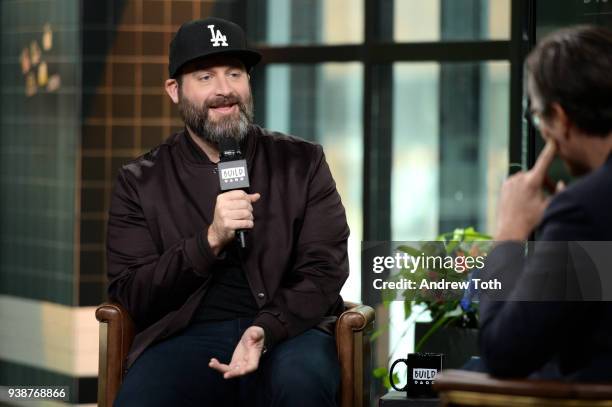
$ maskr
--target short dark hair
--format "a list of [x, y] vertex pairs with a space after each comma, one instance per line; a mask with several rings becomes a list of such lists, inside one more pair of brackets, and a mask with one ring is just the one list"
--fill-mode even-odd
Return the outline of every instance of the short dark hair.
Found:
[[535, 86], [535, 91], [543, 100], [543, 116], [550, 115], [552, 103], [558, 103], [574, 123], [585, 133], [604, 137], [612, 131], [612, 31], [603, 27], [587, 26], [578, 26], [554, 32], [540, 41], [527, 58], [526, 69]]

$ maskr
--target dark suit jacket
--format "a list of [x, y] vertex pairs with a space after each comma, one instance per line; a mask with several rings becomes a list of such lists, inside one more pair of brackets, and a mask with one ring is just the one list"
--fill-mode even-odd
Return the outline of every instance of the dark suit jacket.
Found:
[[[491, 374], [504, 377], [526, 377], [563, 378], [582, 381], [612, 381], [612, 303], [599, 301], [494, 301], [484, 296], [481, 300], [480, 348], [483, 361]], [[574, 183], [552, 200], [539, 227], [538, 241], [558, 243], [542, 243], [543, 250], [535, 250], [534, 255], [525, 260], [523, 245], [516, 242], [506, 242], [499, 245], [488, 256], [485, 273], [489, 277], [520, 275], [517, 279], [505, 278], [511, 284], [515, 284], [512, 296], [517, 297], [542, 293], [542, 299], [557, 299], [565, 293], [567, 299], [595, 299], [602, 288], [597, 285], [597, 276], [590, 267], [577, 266], [574, 270], [570, 264], [575, 264], [574, 254], [567, 249], [568, 241], [612, 241], [612, 155], [602, 167]], [[577, 276], [587, 283], [596, 283], [581, 289], [576, 282]], [[603, 270], [612, 274], [612, 268]]]
[[[107, 245], [109, 285], [109, 295], [127, 308], [137, 327], [137, 334], [128, 356], [128, 366], [151, 344], [175, 334], [187, 325], [208, 288], [217, 259], [211, 251], [205, 234], [213, 219], [216, 198], [220, 191], [216, 165], [207, 160], [203, 162], [192, 155], [185, 131], [174, 135], [152, 151], [123, 166], [120, 170], [113, 194], [109, 216]], [[261, 198], [254, 206], [255, 227], [247, 233], [248, 247], [242, 257], [244, 270], [259, 310], [253, 324], [261, 326], [278, 342], [313, 327], [330, 328], [343, 307], [339, 292], [348, 275], [347, 240], [349, 233], [344, 208], [324, 156], [321, 146], [254, 126], [247, 137], [242, 149], [247, 161], [252, 192], [260, 192]]]

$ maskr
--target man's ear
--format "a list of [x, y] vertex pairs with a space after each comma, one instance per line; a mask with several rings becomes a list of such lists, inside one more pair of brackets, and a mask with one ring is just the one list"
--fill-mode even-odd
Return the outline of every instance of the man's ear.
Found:
[[179, 103], [178, 88], [179, 85], [176, 79], [169, 79], [165, 81], [165, 90], [172, 100], [174, 104], [178, 104]]
[[566, 138], [570, 133], [570, 129], [573, 124], [567, 115], [564, 109], [559, 103], [556, 102], [551, 105], [551, 113], [550, 117], [555, 124], [554, 125], [558, 127], [557, 130], [558, 130], [557, 134], [561, 134]]

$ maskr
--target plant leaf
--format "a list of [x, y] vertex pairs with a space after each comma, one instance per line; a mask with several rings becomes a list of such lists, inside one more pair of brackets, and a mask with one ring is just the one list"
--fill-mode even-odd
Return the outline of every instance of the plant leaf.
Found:
[[380, 379], [388, 374], [388, 370], [387, 367], [379, 367], [372, 370], [373, 377]]
[[[392, 389], [392, 387], [390, 381], [389, 376], [388, 374], [384, 376], [383, 381], [383, 386], [388, 390]], [[396, 373], [394, 373], [393, 376], [393, 380], [396, 385], [399, 384], [399, 375]]]

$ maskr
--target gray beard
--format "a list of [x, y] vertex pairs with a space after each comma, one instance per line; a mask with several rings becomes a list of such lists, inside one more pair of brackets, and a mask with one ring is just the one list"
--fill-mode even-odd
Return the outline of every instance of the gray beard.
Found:
[[244, 103], [236, 99], [228, 98], [236, 101], [239, 108], [238, 118], [233, 116], [223, 117], [216, 121], [209, 120], [209, 108], [206, 104], [199, 108], [179, 92], [179, 102], [178, 106], [179, 112], [186, 126], [197, 136], [203, 140], [217, 145], [222, 138], [233, 138], [239, 143], [245, 138], [248, 133], [253, 121], [253, 107], [252, 96]]

